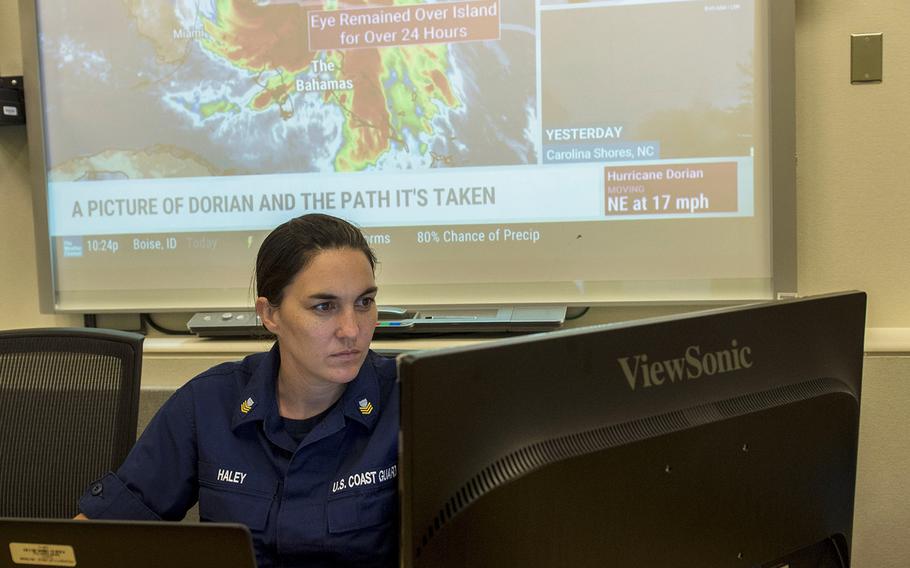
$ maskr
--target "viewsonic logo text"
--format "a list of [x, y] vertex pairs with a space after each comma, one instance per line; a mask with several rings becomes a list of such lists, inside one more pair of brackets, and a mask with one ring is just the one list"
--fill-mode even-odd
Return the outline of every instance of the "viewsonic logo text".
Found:
[[735, 339], [731, 341], [730, 348], [702, 353], [701, 345], [688, 346], [681, 357], [650, 362], [647, 354], [637, 354], [631, 357], [624, 357], [616, 359], [632, 391], [640, 386], [646, 388], [693, 379], [747, 369], [753, 367], [752, 350], [747, 346], [740, 347]]

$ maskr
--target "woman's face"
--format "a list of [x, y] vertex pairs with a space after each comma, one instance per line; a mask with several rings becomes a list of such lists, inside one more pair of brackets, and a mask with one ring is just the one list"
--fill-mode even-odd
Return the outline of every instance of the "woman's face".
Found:
[[257, 298], [257, 309], [265, 327], [278, 337], [281, 357], [281, 375], [292, 380], [304, 380], [312, 384], [327, 383], [344, 384], [354, 379], [366, 357], [377, 320], [375, 298], [377, 290], [372, 269], [366, 255], [359, 250], [345, 248], [328, 250], [318, 253], [284, 290], [283, 300], [277, 308], [269, 306], [265, 298]]

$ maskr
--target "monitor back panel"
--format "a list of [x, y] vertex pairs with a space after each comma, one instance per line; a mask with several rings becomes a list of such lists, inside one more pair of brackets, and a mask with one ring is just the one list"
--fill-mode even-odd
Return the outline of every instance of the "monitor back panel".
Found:
[[118, 521], [0, 518], [0, 568], [22, 568], [26, 566], [76, 566], [80, 568], [108, 568], [121, 565], [126, 568], [256, 568], [250, 533], [243, 525], [207, 523], [201, 524], [160, 522]]

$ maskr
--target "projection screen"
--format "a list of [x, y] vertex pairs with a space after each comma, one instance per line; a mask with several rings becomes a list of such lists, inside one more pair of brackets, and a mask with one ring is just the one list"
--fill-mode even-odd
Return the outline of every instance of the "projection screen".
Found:
[[20, 0], [43, 310], [64, 312], [175, 311], [242, 308], [252, 305], [251, 274], [257, 247], [272, 227], [307, 211], [339, 215], [362, 227], [380, 260], [377, 273], [381, 304], [413, 306], [508, 304], [596, 305], [614, 303], [760, 300], [795, 290], [793, 135], [793, 3], [741, 0], [630, 1], [470, 0], [456, 2], [260, 0]]

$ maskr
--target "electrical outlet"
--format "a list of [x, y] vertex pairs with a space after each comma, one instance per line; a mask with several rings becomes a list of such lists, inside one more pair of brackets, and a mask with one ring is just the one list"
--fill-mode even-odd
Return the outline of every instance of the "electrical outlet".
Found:
[[883, 33], [864, 33], [862, 34], [851, 34], [851, 83], [882, 82]]

